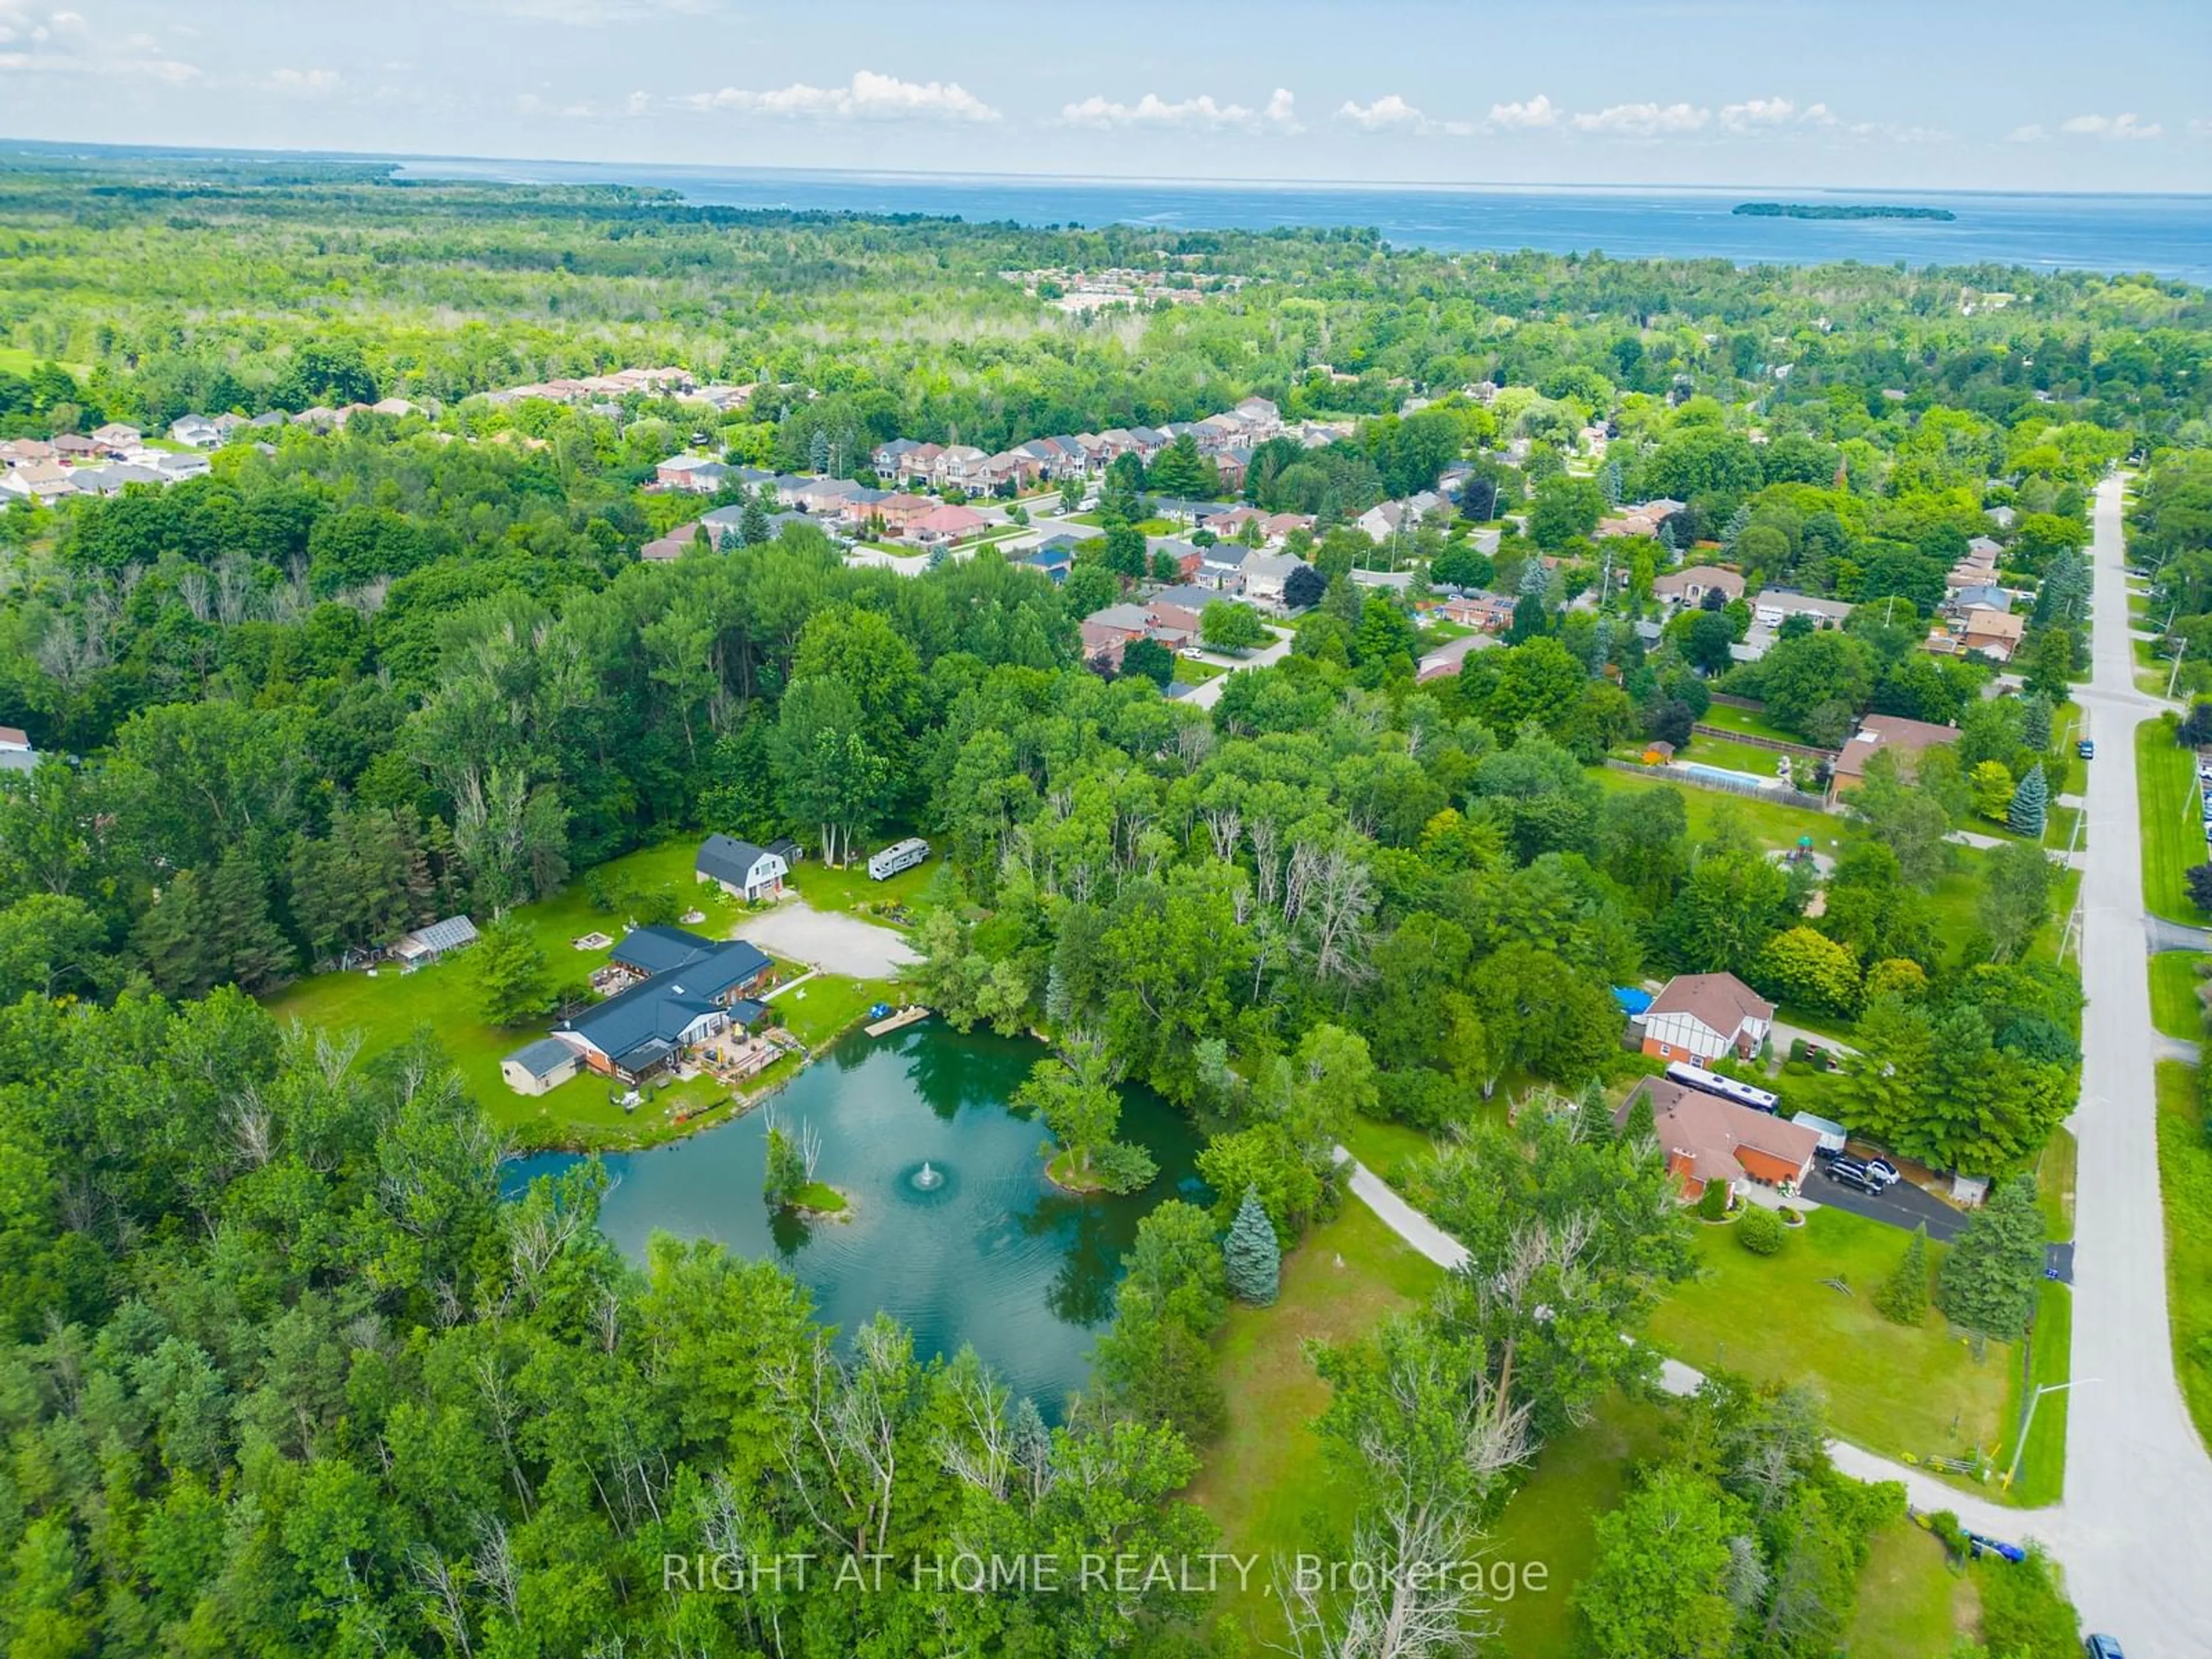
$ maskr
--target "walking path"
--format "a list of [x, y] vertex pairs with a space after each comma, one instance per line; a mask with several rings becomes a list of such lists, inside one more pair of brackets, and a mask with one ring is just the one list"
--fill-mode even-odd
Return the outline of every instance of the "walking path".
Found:
[[[2057, 1550], [2064, 1517], [2058, 1508], [2029, 1510], [2010, 1508], [1951, 1487], [1921, 1470], [1892, 1462], [1841, 1441], [1831, 1440], [1828, 1449], [1838, 1468], [1854, 1479], [1867, 1481], [1894, 1480], [1905, 1486], [1909, 1501], [1917, 1510], [1950, 1510], [1968, 1529], [2007, 1540], [2033, 1540]], [[1391, 1230], [1423, 1256], [1450, 1271], [1464, 1267], [1469, 1257], [1467, 1249], [1339, 1146], [1334, 1149], [1336, 1164], [1350, 1170], [1349, 1188]], [[1694, 1394], [1705, 1381], [1703, 1373], [1675, 1359], [1662, 1358], [1660, 1383], [1667, 1393], [1681, 1398]]]

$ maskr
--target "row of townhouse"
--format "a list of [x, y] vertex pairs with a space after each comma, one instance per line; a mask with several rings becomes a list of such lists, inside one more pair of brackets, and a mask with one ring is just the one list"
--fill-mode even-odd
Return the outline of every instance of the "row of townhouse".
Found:
[[0, 444], [0, 499], [51, 503], [74, 495], [113, 495], [132, 484], [161, 486], [210, 471], [210, 463], [204, 454], [149, 448], [137, 427], [111, 422], [90, 434], [62, 434], [52, 440], [23, 438]]

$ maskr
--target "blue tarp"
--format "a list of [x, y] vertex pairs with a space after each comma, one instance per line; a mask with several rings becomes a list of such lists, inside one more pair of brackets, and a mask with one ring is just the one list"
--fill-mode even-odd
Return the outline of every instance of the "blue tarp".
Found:
[[1625, 1012], [1632, 1017], [1641, 1015], [1647, 1012], [1653, 1000], [1651, 994], [1637, 988], [1613, 987], [1611, 993], [1616, 1001]]

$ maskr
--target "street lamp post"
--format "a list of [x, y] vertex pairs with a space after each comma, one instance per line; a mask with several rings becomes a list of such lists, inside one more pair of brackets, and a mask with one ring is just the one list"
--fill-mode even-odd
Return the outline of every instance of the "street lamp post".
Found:
[[2086, 1378], [2038, 1387], [2032, 1396], [2026, 1419], [2021, 1427], [2014, 1457], [2004, 1480], [2004, 1486], [2008, 1491], [2014, 1484], [2020, 1462], [2031, 1431], [2036, 1408], [2043, 1395], [2066, 1390], [2074, 1386], [2096, 1382], [2096, 1378]]

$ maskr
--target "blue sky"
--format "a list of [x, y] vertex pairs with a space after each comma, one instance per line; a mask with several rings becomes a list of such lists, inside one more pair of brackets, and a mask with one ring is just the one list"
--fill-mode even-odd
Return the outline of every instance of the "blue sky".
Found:
[[774, 167], [1368, 181], [1698, 184], [2090, 190], [2212, 191], [2212, 3], [2145, 0], [2092, 7], [2052, 0], [1571, 0], [1501, 6], [1485, 0], [1126, 0], [1085, 5], [964, 0], [767, 5], [732, 0], [0, 0], [0, 136], [27, 138]]

